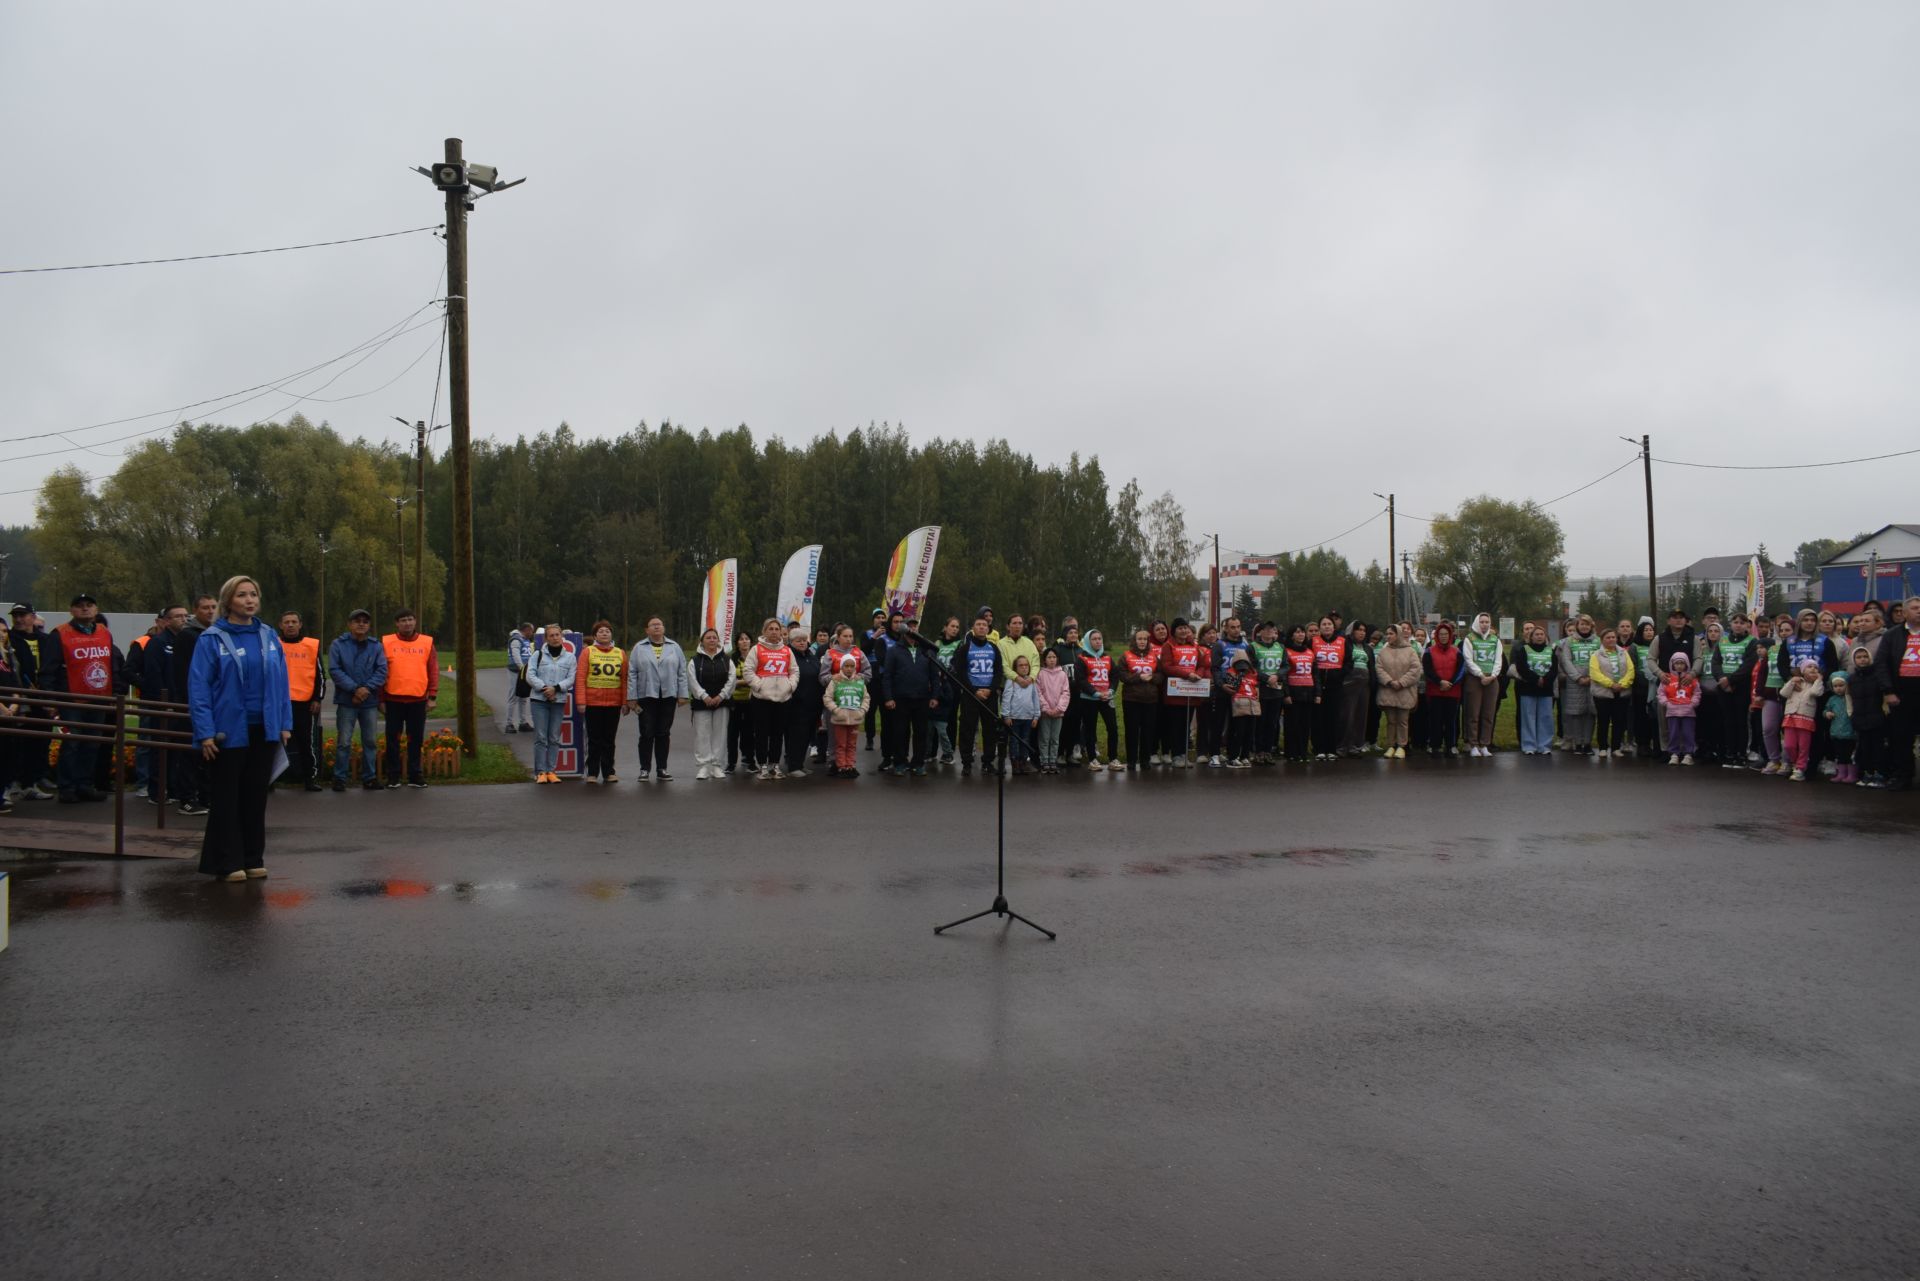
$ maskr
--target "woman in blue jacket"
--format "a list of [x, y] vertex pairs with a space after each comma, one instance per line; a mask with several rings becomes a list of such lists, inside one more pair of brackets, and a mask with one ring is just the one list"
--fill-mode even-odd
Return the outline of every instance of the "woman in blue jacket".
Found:
[[187, 691], [193, 736], [206, 763], [209, 811], [199, 867], [202, 872], [232, 882], [264, 877], [265, 809], [274, 778], [286, 765], [285, 744], [291, 736], [291, 708], [286, 661], [274, 630], [259, 622], [260, 590], [253, 579], [238, 575], [226, 581], [219, 594], [220, 617], [201, 637], [192, 655]]

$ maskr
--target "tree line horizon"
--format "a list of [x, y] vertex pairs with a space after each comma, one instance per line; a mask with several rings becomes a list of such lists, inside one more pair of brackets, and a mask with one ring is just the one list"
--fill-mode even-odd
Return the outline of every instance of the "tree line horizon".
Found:
[[[814, 623], [866, 625], [899, 538], [920, 525], [942, 526], [925, 621], [972, 617], [978, 607], [1075, 616], [1110, 630], [1187, 612], [1200, 544], [1170, 491], [1149, 499], [1136, 478], [1113, 487], [1095, 455], [1044, 466], [1003, 440], [912, 442], [891, 423], [822, 434], [803, 444], [756, 440], [745, 425], [721, 432], [642, 423], [618, 437], [582, 440], [569, 428], [473, 444], [476, 624], [483, 648], [521, 622], [612, 620], [629, 643], [655, 613], [680, 637], [697, 624], [702, 578], [716, 560], [738, 558], [741, 584], [736, 629], [752, 632], [773, 612], [781, 567], [798, 546], [823, 543]], [[185, 424], [132, 450], [113, 474], [90, 482], [78, 468], [61, 468], [41, 485], [33, 528], [8, 531], [16, 585], [28, 572], [36, 596], [57, 604], [79, 589], [135, 610], [160, 609], [245, 571], [259, 579], [269, 610], [293, 609], [332, 632], [356, 606], [372, 609], [384, 627], [398, 607], [415, 608], [430, 633], [449, 616], [450, 478], [445, 454], [428, 462], [425, 601], [411, 600], [416, 571], [411, 508], [397, 525], [391, 498], [413, 495], [413, 456], [399, 445], [353, 439], [297, 415], [282, 424]], [[1566, 585], [1560, 524], [1535, 504], [1480, 495], [1430, 523], [1414, 567], [1441, 612], [1547, 613]], [[1325, 547], [1276, 558], [1280, 567], [1263, 613], [1289, 623], [1336, 609], [1346, 618], [1386, 619], [1389, 580], [1377, 559], [1360, 569]], [[396, 539], [404, 539], [405, 584]]]

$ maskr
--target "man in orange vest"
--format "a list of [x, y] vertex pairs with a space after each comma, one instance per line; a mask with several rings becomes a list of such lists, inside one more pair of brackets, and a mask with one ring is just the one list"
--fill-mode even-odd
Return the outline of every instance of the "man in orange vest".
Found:
[[427, 711], [437, 697], [439, 674], [433, 638], [420, 634], [416, 613], [404, 608], [395, 614], [396, 632], [381, 638], [389, 669], [382, 699], [386, 708], [385, 770], [388, 789], [401, 787], [399, 747], [402, 733], [407, 737], [407, 785], [418, 788], [426, 787], [422, 761], [422, 749]]
[[298, 611], [288, 610], [280, 617], [279, 628], [287, 668], [292, 717], [292, 735], [287, 744], [289, 763], [286, 778], [302, 782], [307, 792], [318, 792], [324, 789], [316, 780], [315, 718], [322, 707], [326, 684], [326, 677], [319, 639], [302, 637], [302, 620]]

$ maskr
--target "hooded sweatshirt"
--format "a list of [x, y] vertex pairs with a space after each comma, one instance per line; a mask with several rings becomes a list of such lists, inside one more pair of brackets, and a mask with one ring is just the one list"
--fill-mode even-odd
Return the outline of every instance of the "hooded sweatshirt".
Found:
[[1043, 666], [1036, 675], [1036, 682], [1039, 692], [1042, 715], [1048, 717], [1063, 717], [1069, 709], [1072, 697], [1072, 684], [1068, 669], [1058, 666]]
[[[1847, 671], [1850, 718], [1857, 735], [1861, 733], [1876, 732], [1884, 727], [1887, 719], [1884, 708], [1884, 697], [1890, 691], [1886, 676], [1876, 662], [1866, 667], [1850, 666]], [[1858, 664], [1858, 654], [1865, 651], [1865, 646], [1856, 646], [1849, 663]]]
[[1663, 679], [1659, 697], [1669, 719], [1695, 717], [1701, 699], [1701, 688], [1691, 669], [1691, 661], [1685, 653], [1679, 651], [1670, 658], [1670, 674]]
[[1099, 702], [1107, 701], [1112, 690], [1119, 682], [1115, 661], [1106, 651], [1104, 645], [1093, 647], [1083, 641], [1079, 647], [1079, 657], [1073, 668], [1073, 689], [1078, 698]]
[[1477, 616], [1462, 646], [1466, 659], [1468, 672], [1475, 677], [1498, 676], [1503, 646], [1487, 614]]

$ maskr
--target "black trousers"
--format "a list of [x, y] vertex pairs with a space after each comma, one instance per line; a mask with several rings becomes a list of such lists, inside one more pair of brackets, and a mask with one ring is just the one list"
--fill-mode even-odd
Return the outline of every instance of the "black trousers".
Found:
[[931, 720], [927, 700], [896, 699], [894, 709], [884, 709], [883, 725], [888, 741], [884, 755], [897, 768], [918, 768], [924, 766], [931, 750]]
[[762, 768], [781, 764], [784, 748], [784, 736], [787, 717], [787, 703], [755, 698], [749, 701], [754, 752], [754, 758]]
[[219, 876], [264, 866], [265, 814], [272, 783], [271, 770], [278, 744], [266, 741], [262, 727], [250, 725], [250, 743], [244, 747], [225, 746], [208, 766], [208, 791], [205, 799], [209, 809], [199, 866], [200, 872]]
[[1920, 726], [1920, 679], [1896, 678], [1891, 692], [1901, 700], [1889, 712], [1879, 769], [1889, 782], [1911, 785], [1915, 776], [1914, 746]]
[[1125, 721], [1125, 761], [1130, 768], [1147, 769], [1157, 741], [1157, 724], [1154, 704], [1146, 702], [1122, 702]]
[[587, 739], [585, 773], [588, 778], [613, 777], [615, 773], [615, 754], [622, 707], [616, 706], [588, 706], [584, 708], [585, 727]]
[[1334, 754], [1338, 752], [1343, 726], [1343, 689], [1338, 685], [1329, 685], [1321, 691], [1321, 701], [1314, 709], [1312, 737], [1314, 754]]
[[1230, 717], [1227, 738], [1227, 747], [1230, 758], [1238, 760], [1248, 759], [1252, 756], [1255, 731], [1259, 717], [1256, 713]]
[[1284, 709], [1284, 747], [1286, 758], [1296, 761], [1306, 761], [1312, 753], [1310, 739], [1316, 706], [1312, 701], [1312, 694], [1290, 698]]
[[291, 782], [308, 783], [315, 779], [316, 761], [314, 749], [314, 717], [310, 709], [310, 703], [297, 701], [292, 704], [292, 719], [291, 736], [287, 745], [289, 766], [284, 778]]
[[[1727, 700], [1722, 694], [1705, 692], [1703, 681], [1703, 691], [1696, 717], [1696, 733], [1698, 741], [1699, 755], [1705, 764], [1719, 764], [1723, 734], [1721, 725]], [[1744, 721], [1744, 714], [1740, 713], [1738, 717]]]
[[1278, 755], [1284, 704], [1281, 698], [1262, 698], [1255, 748], [1256, 753], [1269, 756]]
[[809, 749], [817, 737], [824, 708], [815, 702], [802, 702], [802, 695], [797, 691], [794, 700], [787, 705], [785, 768], [789, 771], [804, 768]]
[[963, 763], [971, 764], [973, 760], [976, 729], [980, 737], [981, 755], [990, 768], [997, 763], [997, 723], [991, 698], [984, 701], [969, 693], [960, 701], [959, 730], [959, 749]]
[[1224, 746], [1224, 738], [1231, 707], [1231, 699], [1216, 687], [1205, 704], [1200, 709], [1200, 741], [1198, 749], [1200, 756], [1207, 757], [1220, 754]]
[[1596, 747], [1610, 751], [1619, 751], [1626, 740], [1628, 727], [1631, 717], [1630, 699], [1622, 697], [1594, 699], [1596, 718]]
[[1432, 698], [1427, 701], [1427, 738], [1429, 751], [1446, 751], [1454, 749], [1457, 745], [1461, 708], [1461, 699]]
[[1647, 700], [1644, 689], [1636, 692], [1632, 699], [1632, 732], [1637, 754], [1644, 758], [1654, 756], [1658, 741], [1658, 727], [1653, 706]]
[[751, 729], [750, 703], [745, 701], [732, 701], [728, 708], [727, 739], [727, 769], [734, 769], [744, 757], [748, 769], [755, 769], [757, 764], [754, 736]]
[[1103, 722], [1106, 728], [1107, 746], [1106, 760], [1110, 763], [1119, 759], [1121, 746], [1116, 714], [1112, 701], [1075, 699], [1081, 727], [1078, 741], [1090, 763], [1098, 760], [1098, 726]]
[[425, 700], [407, 701], [390, 701], [386, 702], [385, 732], [386, 744], [384, 760], [387, 782], [391, 784], [400, 781], [400, 742], [403, 732], [407, 739], [406, 758], [407, 782], [424, 782], [422, 753], [427, 707]]
[[[1188, 751], [1192, 708], [1184, 703], [1163, 702], [1160, 706], [1163, 748], [1171, 756], [1185, 755]], [[1201, 708], [1204, 715], [1204, 703]]]
[[677, 701], [671, 697], [654, 697], [639, 700], [640, 719], [639, 740], [639, 766], [642, 771], [667, 769], [672, 727], [677, 709]]

